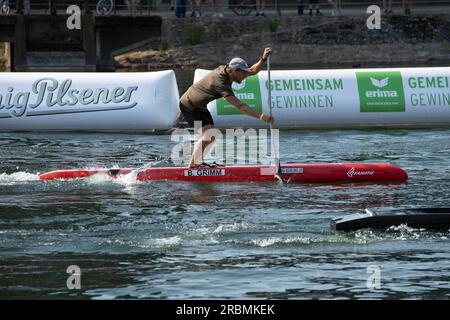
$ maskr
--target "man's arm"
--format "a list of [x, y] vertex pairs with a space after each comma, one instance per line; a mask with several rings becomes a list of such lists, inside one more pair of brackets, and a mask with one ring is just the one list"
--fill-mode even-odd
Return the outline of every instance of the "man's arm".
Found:
[[272, 50], [271, 48], [265, 48], [263, 54], [257, 62], [250, 67], [250, 68], [252, 71], [249, 75], [249, 76], [257, 74], [262, 68], [263, 68], [268, 56], [271, 54]]
[[234, 96], [228, 96], [224, 98], [231, 104], [240, 110], [245, 114], [259, 119], [263, 121], [268, 122], [272, 121], [273, 119], [270, 115], [266, 115], [255, 111], [247, 105]]

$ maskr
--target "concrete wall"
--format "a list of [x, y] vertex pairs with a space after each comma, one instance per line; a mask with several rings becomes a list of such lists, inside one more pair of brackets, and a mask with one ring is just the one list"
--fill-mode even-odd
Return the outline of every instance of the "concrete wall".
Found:
[[[176, 68], [211, 68], [229, 61], [231, 57], [240, 56], [247, 59], [249, 63], [254, 62], [261, 54], [263, 47], [271, 45], [274, 49], [272, 63], [275, 68], [296, 69], [371, 67], [388, 67], [393, 66], [402, 67], [450, 65], [450, 14], [445, 15], [401, 16], [389, 16], [382, 19], [381, 30], [367, 30], [365, 17], [329, 17], [311, 18], [294, 15], [261, 19], [246, 17], [228, 16], [220, 20], [207, 17], [195, 20], [187, 19], [163, 19], [162, 39], [165, 44], [162, 48], [146, 48], [118, 57], [117, 61], [124, 67], [141, 69]], [[275, 32], [270, 30], [271, 25], [276, 28]]]

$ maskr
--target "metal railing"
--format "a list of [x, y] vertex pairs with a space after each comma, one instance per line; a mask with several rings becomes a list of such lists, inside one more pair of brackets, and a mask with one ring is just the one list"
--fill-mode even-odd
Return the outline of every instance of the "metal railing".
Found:
[[[53, 1], [31, 0], [23, 0], [23, 5], [21, 6], [19, 0], [0, 0], [0, 15], [4, 15], [16, 13], [33, 14], [65, 14], [68, 7], [72, 5], [77, 5], [81, 10], [92, 12], [99, 15], [121, 14], [122, 15], [140, 15], [149, 14], [155, 9], [154, 0], [142, 0], [138, 1], [132, 0], [128, 1], [122, 0], [91, 0], [87, 1], [81, 0], [63, 0]], [[86, 3], [88, 4], [86, 10]]]
[[[158, 13], [174, 13], [169, 10], [175, 6], [175, 0], [60, 0], [0, 0], [0, 15], [14, 14], [19, 12], [27, 14], [66, 14], [67, 7], [75, 4], [85, 11], [85, 4], [88, 3], [87, 10], [98, 15], [146, 15]], [[319, 6], [320, 10], [326, 10], [327, 14], [337, 9], [339, 15], [356, 14], [361, 14], [369, 5], [376, 4], [383, 8], [383, 0], [335, 0], [335, 5], [328, 0], [319, 0]], [[265, 6], [265, 11], [274, 11], [279, 14], [296, 12], [301, 4], [306, 12], [310, 7], [309, 0], [267, 0]], [[248, 15], [255, 11], [255, 0], [223, 0], [221, 12], [232, 12], [237, 15]], [[413, 10], [436, 9], [436, 11], [441, 13], [450, 12], [450, 0], [410, 0]], [[387, 3], [391, 2], [393, 11], [404, 10], [408, 0], [386, 0]], [[214, 11], [213, 0], [206, 0], [201, 5], [203, 10], [210, 12]], [[192, 0], [186, 0], [185, 10], [192, 10]], [[21, 1], [23, 3], [23, 7], [19, 9]], [[315, 10], [315, 4], [312, 8]]]

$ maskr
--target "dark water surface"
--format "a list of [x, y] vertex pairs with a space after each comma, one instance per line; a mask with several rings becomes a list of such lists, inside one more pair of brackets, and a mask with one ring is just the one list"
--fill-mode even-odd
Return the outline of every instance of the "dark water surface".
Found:
[[[173, 146], [169, 135], [139, 135], [80, 133], [0, 133], [0, 298], [76, 298], [99, 299], [130, 298], [229, 298], [248, 299], [285, 298], [300, 299], [323, 298], [448, 298], [450, 294], [450, 236], [448, 232], [431, 232], [403, 226], [382, 231], [366, 230], [345, 233], [332, 231], [329, 225], [331, 218], [360, 211], [365, 208], [382, 209], [414, 207], [450, 207], [450, 130], [442, 129], [420, 130], [314, 131], [285, 131], [280, 134], [282, 162], [388, 162], [404, 168], [410, 175], [409, 183], [400, 185], [360, 184], [314, 185], [267, 183], [241, 183], [219, 184], [168, 182], [137, 183], [131, 179], [110, 180], [104, 177], [73, 181], [38, 181], [37, 173], [66, 168], [113, 167], [140, 167], [148, 161], [168, 159]], [[68, 290], [66, 268], [74, 264], [81, 268], [81, 290]], [[370, 266], [377, 266], [381, 273], [380, 290], [367, 287]]]

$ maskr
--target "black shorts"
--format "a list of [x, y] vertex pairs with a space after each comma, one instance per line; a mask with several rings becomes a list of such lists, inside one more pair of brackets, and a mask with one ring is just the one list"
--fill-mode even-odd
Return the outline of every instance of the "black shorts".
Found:
[[208, 109], [196, 110], [192, 111], [180, 103], [179, 107], [189, 127], [194, 127], [194, 121], [202, 121], [201, 125], [202, 127], [206, 125], [214, 125], [214, 122], [212, 117]]

